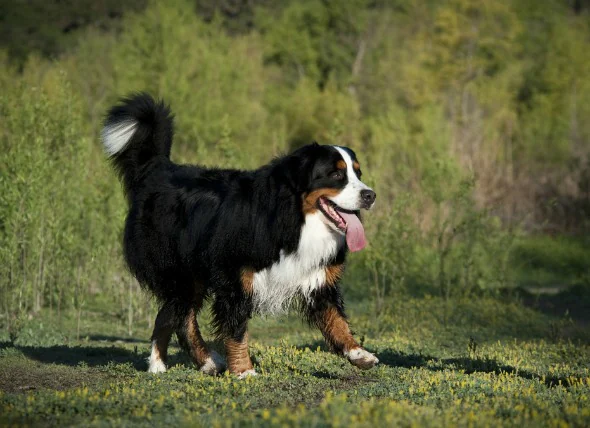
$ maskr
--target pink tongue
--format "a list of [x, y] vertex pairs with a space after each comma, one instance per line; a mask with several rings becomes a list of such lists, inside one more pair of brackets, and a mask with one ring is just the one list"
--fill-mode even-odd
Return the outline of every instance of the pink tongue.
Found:
[[339, 211], [338, 214], [345, 220], [347, 224], [346, 239], [348, 247], [351, 252], [361, 251], [366, 245], [366, 241], [364, 229], [359, 219], [356, 214], [351, 214]]

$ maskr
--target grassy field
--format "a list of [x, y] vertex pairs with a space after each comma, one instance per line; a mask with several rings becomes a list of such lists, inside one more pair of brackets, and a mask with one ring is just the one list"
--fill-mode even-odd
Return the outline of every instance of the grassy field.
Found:
[[[229, 425], [381, 426], [385, 425], [473, 426], [588, 426], [590, 422], [590, 337], [587, 294], [578, 289], [578, 294], [538, 298], [527, 296], [500, 300], [482, 297], [444, 302], [437, 297], [412, 298], [407, 296], [391, 297], [388, 307], [377, 314], [371, 304], [356, 303], [349, 308], [352, 325], [365, 347], [377, 354], [382, 363], [373, 370], [361, 371], [326, 351], [319, 333], [307, 328], [295, 315], [276, 319], [254, 319], [251, 324], [251, 352], [259, 376], [240, 380], [228, 374], [212, 377], [199, 373], [174, 343], [168, 373], [156, 375], [146, 373], [150, 334], [147, 321], [136, 325], [132, 336], [128, 336], [126, 322], [102, 308], [90, 308], [84, 312], [79, 328], [76, 315], [62, 316], [59, 324], [49, 311], [23, 325], [17, 336], [2, 332], [0, 349], [0, 425], [148, 425], [179, 424], [184, 426]], [[569, 311], [556, 316], [555, 307]]]

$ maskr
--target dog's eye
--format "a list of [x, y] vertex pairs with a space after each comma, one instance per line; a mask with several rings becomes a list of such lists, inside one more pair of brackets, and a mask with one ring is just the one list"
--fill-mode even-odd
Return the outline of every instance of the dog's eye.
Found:
[[355, 171], [358, 178], [360, 179], [362, 175], [362, 173], [360, 169], [359, 169]]
[[343, 171], [339, 170], [330, 174], [330, 177], [337, 180], [341, 180], [344, 178], [344, 174]]

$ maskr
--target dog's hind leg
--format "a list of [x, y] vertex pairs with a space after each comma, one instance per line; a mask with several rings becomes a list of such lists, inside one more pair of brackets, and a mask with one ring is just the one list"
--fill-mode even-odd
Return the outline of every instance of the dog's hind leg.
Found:
[[157, 315], [151, 341], [152, 341], [151, 356], [150, 354], [148, 372], [155, 373], [165, 372], [166, 368], [167, 350], [171, 336], [175, 328], [174, 309], [170, 303], [166, 303], [162, 307]]
[[248, 349], [248, 343], [247, 324], [252, 312], [251, 293], [248, 293], [249, 289], [241, 283], [231, 289], [232, 294], [217, 294], [213, 306], [214, 323], [218, 337], [223, 340], [225, 348], [228, 367], [231, 373], [237, 375], [241, 378], [256, 374], [252, 364]]
[[209, 350], [200, 332], [197, 320], [197, 314], [203, 303], [203, 299], [199, 298], [196, 302], [184, 311], [180, 320], [180, 325], [176, 331], [179, 342], [182, 348], [186, 350], [194, 363], [198, 366], [200, 371], [213, 375], [224, 371], [226, 367], [224, 359], [218, 353], [213, 350]]

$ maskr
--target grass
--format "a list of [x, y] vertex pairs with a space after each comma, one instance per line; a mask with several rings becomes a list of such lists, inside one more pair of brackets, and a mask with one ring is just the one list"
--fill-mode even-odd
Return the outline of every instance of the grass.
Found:
[[547, 236], [542, 235], [523, 237], [517, 241], [511, 255], [511, 263], [512, 271], [516, 283], [529, 288], [543, 288], [560, 290], [572, 286], [590, 284], [590, 241], [587, 237]]
[[590, 422], [590, 333], [584, 320], [544, 313], [541, 308], [532, 309], [516, 301], [504, 303], [492, 298], [460, 299], [445, 304], [436, 297], [414, 298], [399, 296], [381, 313], [375, 314], [370, 303], [356, 303], [349, 310], [353, 327], [366, 347], [378, 355], [382, 363], [371, 371], [361, 371], [326, 351], [318, 332], [308, 329], [294, 315], [277, 319], [254, 319], [251, 324], [252, 358], [260, 376], [241, 381], [227, 374], [213, 378], [199, 373], [175, 344], [172, 348], [169, 372], [158, 376], [146, 373], [149, 344], [148, 322], [140, 323], [131, 338], [107, 311], [84, 313], [80, 340], [76, 340], [76, 316], [66, 317], [59, 323], [48, 313], [26, 322], [12, 342], [5, 331], [0, 348], [0, 424], [53, 425], [150, 425], [177, 424], [186, 426], [217, 425], [285, 425], [328, 426], [350, 425], [417, 425], [444, 426], [453, 425], [588, 426]]

